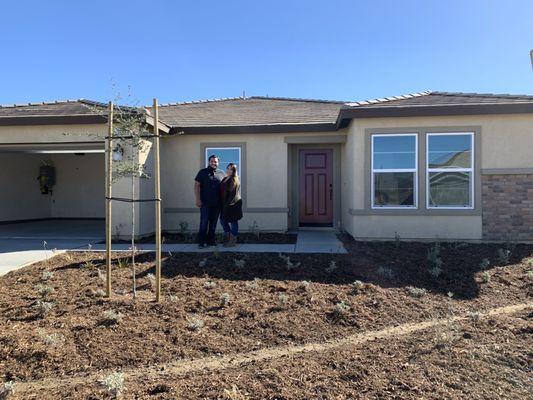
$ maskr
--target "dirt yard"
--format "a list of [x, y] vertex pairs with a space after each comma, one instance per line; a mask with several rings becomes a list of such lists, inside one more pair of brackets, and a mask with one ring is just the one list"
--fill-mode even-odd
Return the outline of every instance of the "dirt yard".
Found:
[[[296, 255], [219, 253], [166, 255], [163, 273], [164, 302], [155, 305], [152, 292], [153, 254], [139, 255], [137, 300], [131, 301], [131, 270], [126, 259], [115, 253], [114, 294], [110, 300], [104, 298], [104, 253], [68, 253], [0, 277], [0, 382], [14, 382], [13, 399], [88, 399], [113, 398], [113, 387], [123, 388], [122, 397], [143, 399], [208, 398], [236, 399], [455, 398], [527, 398], [533, 390], [533, 246], [442, 244], [440, 249], [429, 243], [355, 242], [344, 238], [349, 255]], [[107, 377], [107, 387], [99, 382]]]

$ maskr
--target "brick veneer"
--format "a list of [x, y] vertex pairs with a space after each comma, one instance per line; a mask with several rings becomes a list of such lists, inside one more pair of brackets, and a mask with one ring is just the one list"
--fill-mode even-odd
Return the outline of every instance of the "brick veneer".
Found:
[[482, 175], [482, 224], [483, 238], [487, 240], [533, 240], [533, 174], [523, 174], [509, 175]]

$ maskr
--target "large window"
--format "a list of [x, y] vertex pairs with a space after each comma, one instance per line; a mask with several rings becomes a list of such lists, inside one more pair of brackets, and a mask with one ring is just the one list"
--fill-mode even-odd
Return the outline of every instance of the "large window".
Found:
[[372, 208], [417, 208], [417, 134], [373, 134], [372, 139], [372, 175], [371, 179]]
[[427, 203], [427, 208], [473, 208], [473, 172], [474, 158], [473, 133], [427, 133], [427, 167], [426, 171]]
[[238, 174], [241, 175], [241, 147], [205, 147], [205, 165], [208, 166], [208, 158], [212, 155], [218, 156], [219, 160], [219, 168], [225, 172], [227, 167], [229, 163], [236, 163], [237, 167]]

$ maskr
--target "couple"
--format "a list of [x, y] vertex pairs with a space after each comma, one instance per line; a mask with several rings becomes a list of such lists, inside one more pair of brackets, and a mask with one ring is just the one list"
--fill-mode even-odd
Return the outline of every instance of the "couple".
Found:
[[200, 208], [200, 224], [198, 237], [199, 241], [199, 247], [204, 248], [208, 246], [216, 246], [215, 235], [215, 231], [219, 215], [221, 224], [225, 233], [224, 247], [233, 247], [237, 244], [238, 226], [238, 222], [242, 217], [242, 201], [240, 195], [240, 183], [237, 171], [237, 166], [233, 163], [229, 163], [226, 170], [226, 175], [218, 168], [219, 164], [219, 158], [215, 155], [210, 155], [207, 167], [199, 171], [195, 178], [194, 190], [196, 202], [196, 206]]

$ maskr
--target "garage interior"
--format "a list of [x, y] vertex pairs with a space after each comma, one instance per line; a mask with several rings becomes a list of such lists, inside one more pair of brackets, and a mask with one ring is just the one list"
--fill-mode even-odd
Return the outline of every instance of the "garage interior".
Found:
[[0, 238], [35, 239], [49, 240], [54, 239], [82, 239], [86, 240], [103, 239], [105, 230], [105, 171], [104, 150], [99, 143], [86, 144], [78, 143], [74, 145], [62, 144], [0, 145], [0, 184], [3, 192], [0, 198]]

